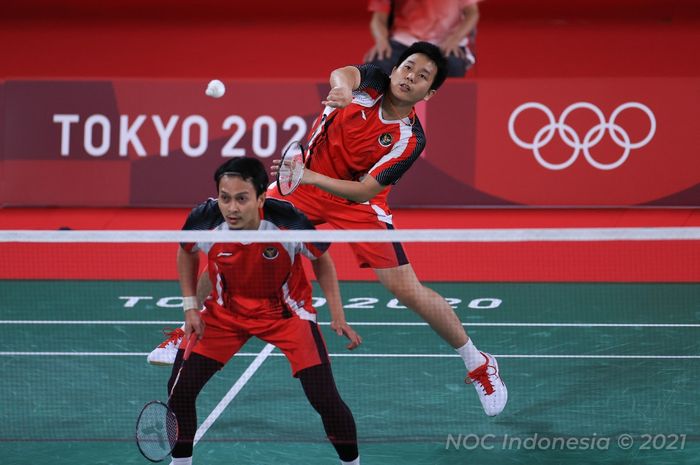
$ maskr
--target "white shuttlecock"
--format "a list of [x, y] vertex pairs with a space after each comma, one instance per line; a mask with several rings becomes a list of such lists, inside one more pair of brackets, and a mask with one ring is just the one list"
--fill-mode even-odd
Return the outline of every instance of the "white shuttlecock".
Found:
[[219, 80], [215, 79], [210, 81], [207, 86], [205, 93], [208, 96], [214, 98], [218, 98], [222, 97], [225, 93], [226, 89], [224, 84]]

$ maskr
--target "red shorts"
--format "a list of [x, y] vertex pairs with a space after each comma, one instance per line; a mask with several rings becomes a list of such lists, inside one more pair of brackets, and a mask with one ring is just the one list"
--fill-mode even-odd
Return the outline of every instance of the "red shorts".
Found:
[[[366, 203], [361, 204], [348, 201], [320, 190], [314, 186], [304, 185], [298, 187], [291, 195], [283, 196], [278, 191], [276, 183], [272, 183], [267, 191], [268, 197], [289, 201], [297, 208], [303, 212], [314, 225], [327, 223], [334, 228], [342, 230], [365, 229], [376, 229], [381, 230], [394, 229], [391, 223], [391, 215], [386, 206], [383, 207]], [[380, 269], [385, 268], [392, 268], [409, 263], [401, 243], [353, 243], [349, 244], [354, 253], [360, 267]]]
[[[252, 336], [256, 337], [279, 348], [290, 362], [293, 376], [303, 369], [322, 364], [330, 363], [325, 342], [316, 322], [302, 319], [295, 315], [285, 319], [258, 319], [243, 317], [217, 306], [209, 306], [199, 314], [205, 324], [204, 337], [193, 347], [193, 352], [226, 364]], [[180, 347], [184, 348], [188, 342], [185, 337]]]

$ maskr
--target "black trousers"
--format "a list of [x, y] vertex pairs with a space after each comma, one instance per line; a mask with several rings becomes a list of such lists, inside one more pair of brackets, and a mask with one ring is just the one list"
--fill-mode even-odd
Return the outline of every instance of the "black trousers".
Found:
[[[352, 461], [358, 457], [356, 426], [351, 412], [338, 393], [329, 363], [322, 364], [302, 370], [297, 374], [305, 394], [311, 404], [321, 417], [327, 436], [337, 451], [339, 458], [344, 461]], [[223, 367], [221, 363], [193, 352], [184, 367], [169, 403], [178, 420], [179, 434], [177, 443], [172, 453], [173, 457], [192, 457], [193, 443], [197, 427], [197, 420], [195, 402], [200, 391], [217, 371]], [[168, 394], [171, 390], [182, 361], [183, 350], [179, 350], [168, 385]]]

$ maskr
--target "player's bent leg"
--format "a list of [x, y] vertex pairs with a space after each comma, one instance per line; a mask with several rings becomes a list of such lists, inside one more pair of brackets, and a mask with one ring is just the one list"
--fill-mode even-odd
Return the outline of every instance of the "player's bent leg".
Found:
[[325, 363], [298, 371], [297, 376], [300, 380], [305, 394], [311, 404], [321, 417], [327, 435], [336, 450], [341, 461], [348, 464], [359, 465], [359, 455], [355, 422], [351, 412], [338, 393], [332, 373], [330, 364]]
[[379, 269], [374, 270], [381, 283], [403, 304], [415, 312], [425, 320], [437, 334], [456, 349], [467, 343], [468, 338], [460, 321], [452, 308], [445, 299], [434, 291], [422, 285], [415, 274], [411, 265], [407, 264], [396, 267]]
[[[172, 453], [173, 458], [192, 457], [193, 442], [197, 427], [197, 420], [195, 404], [196, 398], [203, 387], [214, 374], [224, 365], [220, 362], [196, 353], [192, 353], [181, 373], [180, 377], [170, 398], [169, 405], [178, 420], [178, 439]], [[184, 352], [183, 350], [178, 350], [171, 377], [168, 383], [168, 393], [170, 393], [180, 366]]]
[[467, 378], [467, 382], [474, 385], [483, 408], [487, 415], [491, 416], [499, 414], [504, 408], [507, 402], [507, 389], [500, 376], [496, 360], [493, 356], [479, 351], [468, 337], [459, 319], [454, 311], [444, 298], [434, 291], [422, 285], [417, 278], [411, 266], [408, 264], [392, 268], [374, 269], [380, 281], [388, 290], [394, 294], [401, 303], [414, 311], [429, 324], [434, 331], [455, 348], [462, 358], [469, 373]]

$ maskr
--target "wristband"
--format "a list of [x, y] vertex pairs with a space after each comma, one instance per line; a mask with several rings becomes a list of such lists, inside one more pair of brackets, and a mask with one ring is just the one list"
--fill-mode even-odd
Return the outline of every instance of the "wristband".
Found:
[[199, 310], [199, 304], [198, 300], [196, 296], [185, 296], [187, 297], [183, 297], [183, 311], [187, 311], [192, 309], [196, 309]]

